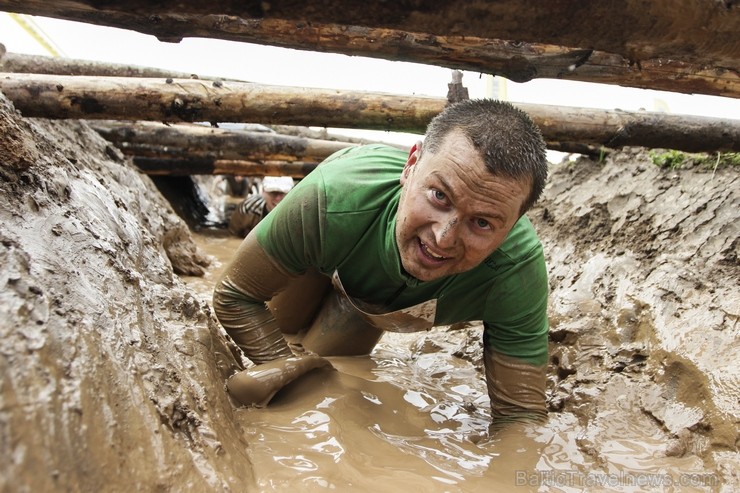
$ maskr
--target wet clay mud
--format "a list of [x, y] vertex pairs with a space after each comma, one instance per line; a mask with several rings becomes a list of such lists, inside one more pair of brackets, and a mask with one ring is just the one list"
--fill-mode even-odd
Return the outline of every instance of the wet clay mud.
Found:
[[545, 245], [550, 277], [551, 355], [547, 390], [549, 417], [544, 425], [518, 425], [494, 432], [488, 429], [490, 413], [482, 372], [481, 327], [474, 323], [409, 334], [387, 333], [369, 356], [327, 358], [334, 370], [316, 369], [283, 387], [264, 408], [243, 406], [226, 392], [228, 378], [251, 366], [216, 323], [210, 304], [213, 282], [241, 240], [220, 235], [192, 234], [149, 180], [83, 122], [22, 119], [0, 95], [0, 157], [0, 367], [0, 491], [419, 491], [442, 492], [535, 491], [736, 491], [740, 489], [738, 439], [740, 272], [738, 267], [740, 194], [737, 169], [691, 166], [672, 171], [655, 167], [644, 149], [628, 149], [608, 157], [605, 163], [583, 160], [555, 165], [542, 203], [529, 214]]

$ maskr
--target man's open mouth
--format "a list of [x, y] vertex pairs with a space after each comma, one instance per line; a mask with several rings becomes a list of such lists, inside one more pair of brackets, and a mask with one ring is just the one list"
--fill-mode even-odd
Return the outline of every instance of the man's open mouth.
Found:
[[435, 261], [442, 261], [448, 259], [449, 257], [442, 256], [435, 253], [431, 251], [425, 243], [419, 239], [420, 248], [423, 254], [427, 257]]

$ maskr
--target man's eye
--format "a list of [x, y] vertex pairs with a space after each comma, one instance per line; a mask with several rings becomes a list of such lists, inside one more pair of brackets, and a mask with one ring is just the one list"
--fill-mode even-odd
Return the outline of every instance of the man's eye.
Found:
[[442, 192], [438, 190], [433, 190], [433, 195], [436, 200], [443, 202], [446, 200], [446, 195]]
[[490, 228], [490, 223], [483, 219], [479, 218], [475, 220], [476, 226], [482, 229], [486, 229]]

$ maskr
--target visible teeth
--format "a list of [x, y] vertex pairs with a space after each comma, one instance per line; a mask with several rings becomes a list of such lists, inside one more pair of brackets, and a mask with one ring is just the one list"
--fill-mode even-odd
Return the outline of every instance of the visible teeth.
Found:
[[425, 253], [432, 257], [436, 259], [444, 259], [445, 257], [437, 255], [430, 251], [426, 245], [422, 243], [422, 247]]

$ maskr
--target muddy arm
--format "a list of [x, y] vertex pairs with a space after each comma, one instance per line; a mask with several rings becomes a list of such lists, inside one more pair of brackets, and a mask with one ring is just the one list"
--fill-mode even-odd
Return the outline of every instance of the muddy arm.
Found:
[[545, 400], [545, 380], [546, 364], [540, 365], [534, 365], [515, 358], [498, 353], [488, 346], [484, 348], [484, 360], [487, 386], [491, 403], [492, 417], [494, 425], [506, 423], [513, 421], [532, 420], [540, 421], [545, 419], [547, 415]]
[[232, 214], [229, 220], [228, 228], [229, 232], [235, 236], [245, 237], [256, 225], [261, 219], [261, 218], [256, 215], [243, 213], [237, 209]]
[[226, 331], [252, 362], [258, 364], [293, 355], [284, 338], [277, 322], [265, 304], [270, 299], [287, 286], [294, 277], [267, 255], [257, 241], [254, 235], [250, 234], [242, 243], [229, 267], [225, 270], [215, 287], [213, 301], [215, 314]]
[[245, 237], [263, 218], [262, 214], [252, 210], [255, 206], [259, 212], [264, 206], [264, 201], [254, 201], [254, 196], [251, 196], [239, 202], [229, 218], [228, 230], [235, 236]]

